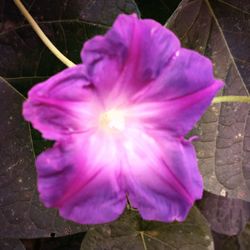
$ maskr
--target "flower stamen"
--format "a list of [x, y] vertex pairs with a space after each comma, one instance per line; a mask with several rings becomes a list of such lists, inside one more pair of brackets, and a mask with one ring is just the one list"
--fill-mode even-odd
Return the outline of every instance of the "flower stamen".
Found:
[[123, 131], [125, 128], [125, 119], [124, 112], [120, 110], [112, 109], [108, 111], [101, 114], [99, 119], [99, 123], [100, 127], [106, 129], [111, 130], [109, 129], [114, 130]]

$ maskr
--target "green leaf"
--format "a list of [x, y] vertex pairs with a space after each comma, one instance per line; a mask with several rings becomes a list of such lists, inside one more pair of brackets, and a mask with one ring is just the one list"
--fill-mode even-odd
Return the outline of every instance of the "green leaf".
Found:
[[94, 227], [88, 231], [82, 243], [81, 250], [92, 250], [96, 249], [101, 250], [107, 249], [128, 250], [126, 249], [135, 250], [170, 250], [175, 249], [198, 250], [213, 249], [213, 243], [209, 228], [205, 220], [196, 208], [193, 208], [190, 213], [186, 221], [182, 223], [165, 223], [149, 221], [143, 221], [138, 213], [134, 211], [128, 210], [115, 222]]
[[[240, 1], [240, 5], [235, 1], [197, 0], [183, 0], [180, 5], [170, 19], [167, 24], [181, 39], [183, 46], [193, 49], [211, 58], [213, 62], [215, 75], [220, 78], [225, 80], [225, 86], [223, 90], [220, 94], [225, 95], [249, 95], [250, 86], [249, 71], [249, 31], [250, 24], [248, 21], [249, 13], [247, 9], [248, 0]], [[192, 133], [199, 136], [200, 140], [194, 143], [196, 148], [199, 164], [204, 180], [205, 189], [210, 192], [220, 195], [250, 201], [250, 114], [250, 104], [228, 103], [212, 105], [208, 110]]]

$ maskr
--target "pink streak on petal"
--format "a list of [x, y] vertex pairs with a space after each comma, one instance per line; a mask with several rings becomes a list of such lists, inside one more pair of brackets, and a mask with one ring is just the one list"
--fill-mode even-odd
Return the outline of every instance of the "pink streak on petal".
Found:
[[100, 136], [94, 135], [89, 135], [88, 137], [82, 138], [72, 138], [72, 142], [69, 141], [58, 143], [51, 149], [47, 150], [39, 156], [36, 162], [38, 174], [38, 187], [41, 199], [47, 207], [55, 207], [59, 208], [60, 213], [64, 218], [69, 219], [82, 224], [92, 224], [109, 222], [117, 218], [122, 212], [126, 204], [126, 198], [125, 193], [122, 189], [122, 183], [120, 175], [120, 167], [115, 152], [115, 145], [110, 144], [110, 141], [102, 141]]
[[102, 96], [105, 96], [105, 104], [111, 102], [114, 98], [117, 99], [120, 97], [122, 101], [146, 86], [158, 77], [180, 46], [179, 40], [173, 33], [156, 22], [152, 20], [140, 20], [134, 15], [129, 16], [125, 15], [120, 15], [115, 22], [112, 28], [103, 36], [97, 36], [85, 43], [81, 55], [83, 62], [87, 67], [89, 76], [100, 92]]
[[97, 124], [96, 119], [102, 108], [94, 90], [86, 79], [84, 66], [77, 66], [61, 72], [44, 82], [39, 84], [32, 88], [28, 95], [28, 98], [23, 107], [23, 114], [26, 120], [31, 122], [34, 128], [35, 128], [42, 132], [43, 137], [49, 139], [57, 140], [73, 133], [83, 133], [93, 129]]
[[[202, 179], [199, 172], [193, 147], [189, 142], [182, 140], [177, 141], [170, 138], [154, 137], [143, 136], [139, 133], [134, 135], [133, 142], [131, 142], [130, 148], [127, 152], [127, 164], [124, 168], [124, 172], [127, 180], [127, 192], [132, 206], [138, 209], [144, 219], [151, 220], [155, 220], [168, 222], [176, 220], [181, 221], [185, 219], [189, 210], [192, 206], [195, 200], [201, 198], [203, 188]], [[140, 140], [137, 139], [139, 135]]]
[[136, 94], [133, 98], [133, 102], [139, 103], [153, 101], [164, 101], [179, 98], [199, 91], [206, 88], [215, 83], [212, 64], [209, 59], [194, 51], [181, 48], [175, 56], [173, 56], [169, 64], [167, 64], [159, 77], [153, 81], [145, 88]]
[[139, 103], [134, 105], [128, 109], [128, 118], [130, 122], [139, 123], [145, 128], [143, 129], [149, 129], [165, 131], [173, 136], [184, 136], [190, 131], [206, 110], [218, 90], [222, 88], [223, 84], [221, 81], [216, 81], [209, 86], [198, 91], [185, 96], [178, 97], [178, 98], [161, 102], [160, 101], [150, 102], [145, 102]]

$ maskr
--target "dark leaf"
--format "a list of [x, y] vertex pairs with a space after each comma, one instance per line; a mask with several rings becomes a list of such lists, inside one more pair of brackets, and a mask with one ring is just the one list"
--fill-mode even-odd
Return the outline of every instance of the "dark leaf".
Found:
[[209, 228], [204, 219], [197, 209], [193, 207], [186, 221], [182, 223], [165, 223], [145, 221], [142, 220], [137, 212], [129, 210], [124, 213], [118, 221], [108, 224], [97, 226], [89, 230], [82, 243], [81, 250], [92, 250], [96, 249], [101, 250], [107, 249], [126, 250], [162, 250], [169, 249], [194, 250], [213, 249], [213, 244]]
[[[215, 72], [216, 76], [225, 80], [225, 86], [221, 94], [226, 95], [249, 95], [249, 85], [250, 87], [248, 68], [250, 64], [249, 48], [250, 42], [249, 35], [250, 25], [249, 18], [250, 16], [248, 11], [249, 5], [249, 0], [242, 0], [236, 7], [237, 1], [197, 0], [184, 0], [170, 19], [168, 25], [180, 38], [184, 46], [196, 50], [209, 57], [213, 60]], [[195, 143], [200, 169], [204, 178], [205, 189], [210, 192], [220, 195], [250, 201], [250, 112], [250, 104], [228, 103], [220, 104], [212, 105], [208, 110], [192, 133], [199, 136], [200, 140]]]
[[215, 250], [249, 250], [250, 248], [250, 223], [248, 223], [245, 228], [241, 233], [236, 236], [230, 236], [219, 234], [215, 232], [213, 232], [214, 243], [215, 245]]
[[1, 239], [0, 237], [0, 250], [26, 250], [24, 246], [20, 240], [16, 239]]
[[46, 209], [38, 200], [38, 196], [36, 190], [36, 174], [34, 164], [34, 155], [32, 147], [29, 126], [22, 118], [21, 109], [24, 98], [18, 93], [4, 80], [0, 77], [0, 98], [1, 102], [0, 109], [0, 129], [1, 133], [0, 148], [0, 156], [1, 160], [0, 165], [0, 219], [1, 223], [0, 232], [0, 237], [26, 238], [43, 237], [47, 237], [54, 232], [57, 236], [70, 234], [76, 232], [86, 230], [86, 227], [65, 221], [59, 217], [56, 211], [51, 209]]
[[238, 237], [240, 246], [240, 250], [249, 250], [250, 248], [250, 223], [248, 223], [248, 224], [245, 228], [245, 229]]
[[[132, 0], [124, 0], [118, 1], [110, 0], [106, 1], [102, 0], [98, 1], [88, 0], [81, 1], [73, 0], [60, 0], [52, 1], [46, 0], [44, 1], [28, 1], [26, 6], [46, 34], [60, 51], [64, 54], [71, 60], [76, 63], [80, 63], [80, 52], [84, 42], [96, 34], [100, 34], [106, 31], [108, 26], [112, 24], [117, 15], [122, 12], [129, 13], [138, 12], [136, 5]], [[16, 88], [25, 95], [32, 85], [43, 80], [65, 68], [65, 66], [46, 48], [38, 37], [20, 14], [19, 11], [12, 1], [1, 0], [4, 14], [0, 18], [1, 23], [0, 30], [0, 52], [1, 56], [0, 65], [0, 75], [10, 82]]]
[[[1, 13], [0, 18], [0, 74], [11, 83], [1, 78], [0, 83], [0, 98], [1, 102], [0, 109], [0, 132], [1, 136], [0, 143], [0, 155], [1, 159], [0, 168], [0, 219], [1, 223], [0, 232], [0, 237], [17, 237], [24, 238], [47, 237], [51, 234], [62, 236], [86, 230], [87, 226], [82, 226], [63, 220], [55, 210], [47, 209], [39, 202], [36, 190], [36, 176], [34, 164], [34, 153], [39, 153], [51, 144], [41, 140], [40, 135], [33, 132], [33, 138], [28, 124], [23, 121], [21, 108], [24, 98], [19, 92], [25, 95], [32, 85], [49, 77], [65, 67], [42, 43], [21, 15], [12, 1], [0, 0]], [[63, 1], [24, 1], [31, 13], [54, 44], [67, 56], [76, 63], [80, 61], [79, 55], [84, 41], [96, 34], [104, 32], [120, 12], [138, 12], [135, 4], [132, 0], [86, 1], [67, 0]]]
[[221, 234], [228, 235], [236, 235], [240, 233], [244, 228], [250, 218], [250, 203], [243, 200], [227, 198], [226, 197], [218, 196], [204, 191], [203, 199], [198, 203], [200, 209], [202, 213], [209, 223], [213, 231]]
[[[239, 241], [237, 236], [231, 236], [220, 234], [216, 232], [212, 232], [213, 237], [214, 241], [214, 250], [244, 250], [240, 248], [240, 246]], [[245, 250], [247, 250], [246, 248]]]
[[149, 0], [135, 0], [140, 10], [142, 19], [143, 18], [150, 18], [155, 20], [161, 23], [161, 24], [165, 24], [167, 20], [171, 15], [177, 7], [181, 0], [170, 0], [172, 1], [166, 0], [153, 0], [155, 1]]

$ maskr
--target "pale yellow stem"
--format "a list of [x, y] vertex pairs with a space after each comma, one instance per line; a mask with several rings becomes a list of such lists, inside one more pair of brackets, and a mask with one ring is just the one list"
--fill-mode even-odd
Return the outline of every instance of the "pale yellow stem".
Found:
[[212, 102], [214, 105], [214, 103], [229, 102], [235, 102], [246, 103], [250, 103], [250, 96], [217, 96], [219, 97], [215, 97]]
[[144, 249], [144, 250], [148, 250], [145, 240], [144, 236], [144, 232], [142, 231], [141, 230], [140, 234], [142, 241]]
[[75, 65], [75, 64], [62, 54], [53, 44], [44, 33], [33, 18], [29, 13], [20, 0], [14, 0], [14, 2], [18, 8], [27, 20], [32, 27], [33, 29], [43, 42], [54, 55], [68, 67], [76, 66]]

